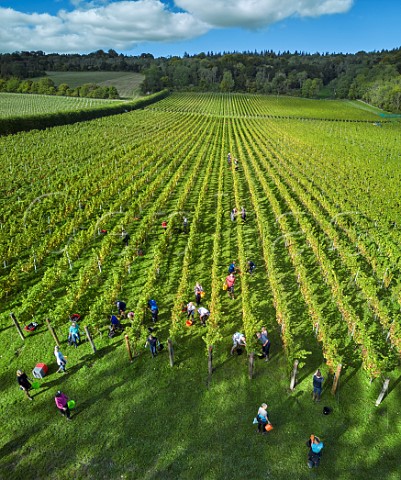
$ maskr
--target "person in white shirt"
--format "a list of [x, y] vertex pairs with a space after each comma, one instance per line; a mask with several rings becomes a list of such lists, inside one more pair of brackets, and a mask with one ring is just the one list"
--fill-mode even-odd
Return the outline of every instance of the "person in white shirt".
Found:
[[210, 314], [209, 310], [203, 307], [201, 307], [198, 309], [198, 313], [200, 318], [201, 325], [206, 326], [206, 321], [208, 318]]
[[190, 320], [190, 318], [193, 322], [195, 313], [196, 308], [195, 304], [193, 302], [189, 302], [187, 305], [187, 319]]
[[237, 333], [234, 333], [232, 338], [233, 342], [233, 346], [230, 353], [233, 355], [235, 350], [236, 350], [243, 346], [246, 346], [246, 340], [245, 336], [241, 333], [239, 332], [235, 332]]
[[56, 345], [54, 349], [54, 354], [56, 358], [57, 363], [59, 367], [57, 373], [66, 372], [65, 368], [67, 361], [66, 359], [60, 350], [60, 347]]
[[258, 427], [258, 432], [261, 433], [266, 433], [265, 427], [269, 422], [270, 424], [267, 409], [267, 405], [268, 404], [264, 403], [259, 407], [257, 415]]

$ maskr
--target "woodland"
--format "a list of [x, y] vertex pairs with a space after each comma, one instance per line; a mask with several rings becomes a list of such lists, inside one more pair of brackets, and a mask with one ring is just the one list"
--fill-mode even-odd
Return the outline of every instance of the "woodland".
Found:
[[[392, 113], [399, 113], [401, 109], [401, 48], [369, 52], [361, 51], [354, 54], [336, 53], [274, 52], [270, 50], [263, 50], [251, 52], [202, 52], [195, 55], [185, 54], [181, 57], [176, 56], [155, 58], [151, 53], [144, 53], [138, 56], [122, 55], [111, 49], [107, 51], [99, 50], [85, 55], [75, 54], [47, 54], [42, 51], [8, 53], [0, 55], [0, 91], [20, 91], [15, 79], [23, 80], [44, 75], [48, 72], [57, 71], [122, 71], [142, 73], [146, 76], [142, 86], [142, 93], [151, 93], [166, 89], [177, 91], [220, 92], [235, 92], [298, 96], [308, 98], [324, 98], [361, 100]], [[49, 89], [55, 88], [49, 83]]]

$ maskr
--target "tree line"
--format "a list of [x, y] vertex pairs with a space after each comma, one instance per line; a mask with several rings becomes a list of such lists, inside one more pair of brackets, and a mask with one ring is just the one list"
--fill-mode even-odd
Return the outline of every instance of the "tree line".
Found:
[[120, 98], [116, 87], [112, 86], [101, 86], [91, 83], [84, 84], [75, 88], [70, 88], [67, 84], [63, 83], [57, 86], [55, 84], [50, 78], [43, 78], [36, 81], [28, 79], [20, 79], [16, 77], [12, 77], [7, 80], [0, 78], [0, 92], [17, 93], [37, 94], [92, 98], [103, 99], [116, 99]]
[[261, 93], [279, 95], [283, 94], [301, 96], [307, 98], [319, 98], [360, 99], [391, 112], [400, 112], [401, 104], [401, 48], [390, 51], [350, 54], [311, 54], [286, 52], [279, 54], [269, 51], [258, 53], [249, 53], [201, 54], [190, 56], [154, 59], [152, 65], [143, 71], [145, 79], [142, 86], [143, 92], [152, 92], [164, 88], [183, 90]]
[[144, 69], [149, 67], [151, 63], [154, 59], [153, 55], [144, 53], [139, 56], [126, 56], [118, 53], [111, 49], [107, 53], [102, 50], [87, 54], [60, 54], [56, 53], [46, 54], [42, 51], [24, 51], [4, 54], [0, 54], [0, 78], [7, 78], [13, 77], [22, 78], [27, 78], [40, 77], [45, 75], [47, 71], [72, 71], [76, 72], [85, 71], [115, 71], [140, 72]]
[[275, 52], [268, 50], [257, 52], [225, 52], [219, 53], [209, 52], [190, 55], [154, 58], [150, 53], [144, 53], [138, 56], [130, 56], [119, 54], [111, 49], [106, 52], [101, 50], [85, 55], [75, 54], [46, 54], [42, 51], [32, 52], [18, 52], [0, 55], [0, 77], [6, 80], [12, 77], [23, 79], [44, 75], [46, 71], [130, 71], [145, 74], [145, 79], [142, 85], [142, 93], [153, 93], [166, 88], [176, 90], [238, 92], [294, 95], [309, 98], [325, 98], [360, 99], [391, 112], [401, 112], [401, 48], [396, 49], [370, 52], [361, 51], [355, 54], [331, 53]]

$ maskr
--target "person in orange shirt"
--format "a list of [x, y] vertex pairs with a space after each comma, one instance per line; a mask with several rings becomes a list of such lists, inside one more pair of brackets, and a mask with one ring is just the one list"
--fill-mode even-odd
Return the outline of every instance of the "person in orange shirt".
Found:
[[228, 275], [225, 280], [227, 286], [227, 290], [228, 296], [232, 298], [233, 299], [235, 298], [234, 293], [234, 287], [236, 278], [235, 277], [234, 273], [232, 273]]

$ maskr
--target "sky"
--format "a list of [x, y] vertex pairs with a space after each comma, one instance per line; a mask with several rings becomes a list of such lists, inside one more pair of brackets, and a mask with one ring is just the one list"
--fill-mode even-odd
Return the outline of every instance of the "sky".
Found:
[[47, 53], [89, 53], [101, 49], [106, 51], [110, 49], [129, 55], [152, 54], [156, 57], [213, 52], [234, 52], [271, 50], [277, 53], [282, 51], [313, 53], [350, 53], [389, 50], [401, 47], [401, 0], [88, 0], [0, 0], [0, 53], [41, 50]]

